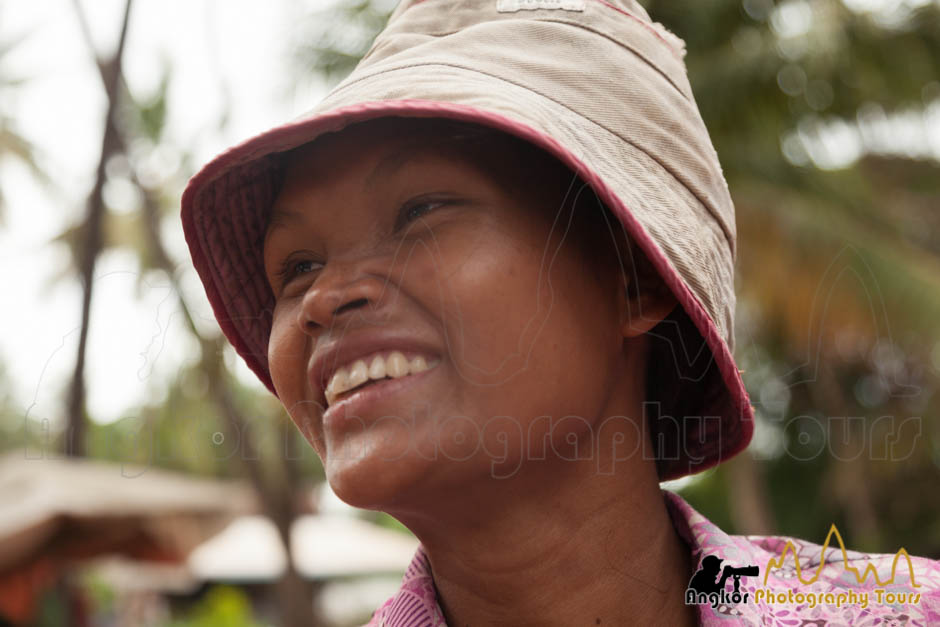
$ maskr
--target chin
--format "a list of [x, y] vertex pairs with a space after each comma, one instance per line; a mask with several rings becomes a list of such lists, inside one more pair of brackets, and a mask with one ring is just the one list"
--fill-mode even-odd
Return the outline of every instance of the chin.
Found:
[[360, 458], [328, 458], [325, 468], [326, 478], [334, 493], [344, 502], [354, 507], [372, 510], [383, 510], [400, 499], [402, 495], [412, 487], [420, 473], [403, 459], [391, 460], [374, 453]]

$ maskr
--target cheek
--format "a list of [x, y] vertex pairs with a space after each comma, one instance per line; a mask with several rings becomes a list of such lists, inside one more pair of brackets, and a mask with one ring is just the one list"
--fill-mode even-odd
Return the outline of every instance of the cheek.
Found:
[[442, 316], [448, 339], [448, 349], [468, 395], [462, 400], [479, 408], [481, 402], [489, 401], [488, 411], [551, 411], [577, 410], [580, 397], [600, 394], [597, 370], [607, 370], [617, 337], [609, 331], [615, 323], [610, 310], [612, 301], [594, 280], [585, 280], [585, 267], [573, 247], [549, 242], [548, 233], [534, 233], [531, 224], [511, 224], [477, 230], [478, 236], [471, 246], [462, 247], [441, 270], [447, 298]]
[[537, 315], [537, 298], [539, 278], [537, 250], [526, 248], [523, 243], [508, 237], [498, 229], [483, 227], [475, 230], [473, 238], [464, 238], [440, 255], [440, 262], [433, 270], [440, 289], [440, 318], [447, 337], [447, 349], [459, 373], [470, 382], [490, 385], [510, 377], [519, 368], [519, 363], [506, 363], [507, 358], [520, 351], [520, 343], [525, 341], [527, 323]]
[[289, 362], [293, 361], [290, 338], [290, 334], [283, 311], [275, 310], [268, 346], [268, 359], [271, 376], [276, 389], [281, 397], [289, 390], [288, 381], [290, 373]]
[[[477, 440], [482, 442], [482, 450], [490, 455], [491, 471], [511, 476], [531, 454], [539, 458], [547, 453], [545, 445], [566, 459], [577, 459], [591, 448], [584, 438], [607, 412], [607, 404], [616, 379], [619, 339], [613, 302], [597, 283], [585, 279], [579, 258], [560, 251], [550, 269], [542, 264], [542, 248], [500, 246], [480, 250], [451, 276], [449, 288], [454, 297], [454, 310], [447, 318], [448, 347], [455, 361], [458, 377], [453, 388], [453, 404], [442, 407], [442, 415], [472, 417], [471, 421], [449, 421], [443, 424], [437, 440], [457, 459], [474, 451]], [[466, 423], [475, 422], [475, 432]]]
[[295, 316], [288, 307], [279, 306], [275, 309], [268, 347], [268, 358], [270, 374], [281, 401], [292, 416], [296, 413], [296, 405], [304, 399], [307, 386], [306, 375], [307, 346], [306, 335], [300, 332], [293, 323]]
[[324, 461], [326, 452], [324, 436], [320, 423], [320, 417], [325, 409], [314, 400], [306, 377], [307, 365], [307, 346], [306, 335], [298, 331], [294, 325], [288, 323], [295, 318], [276, 310], [268, 347], [269, 371], [280, 401], [290, 417], [303, 436]]

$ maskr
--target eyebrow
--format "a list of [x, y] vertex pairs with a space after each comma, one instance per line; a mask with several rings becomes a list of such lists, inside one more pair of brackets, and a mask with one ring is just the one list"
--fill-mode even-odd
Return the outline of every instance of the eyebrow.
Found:
[[275, 207], [268, 218], [266, 227], [266, 231], [269, 232], [278, 228], [284, 228], [293, 224], [298, 224], [301, 220], [301, 215], [296, 212], [282, 208]]
[[368, 191], [373, 189], [380, 179], [393, 175], [414, 159], [434, 148], [427, 143], [415, 140], [411, 140], [399, 149], [386, 156], [377, 163], [370, 174], [364, 179], [363, 188]]

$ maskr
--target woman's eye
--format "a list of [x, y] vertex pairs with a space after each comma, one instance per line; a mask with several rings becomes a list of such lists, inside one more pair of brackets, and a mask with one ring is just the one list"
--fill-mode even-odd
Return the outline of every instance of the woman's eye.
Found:
[[426, 213], [443, 204], [445, 204], [441, 201], [419, 201], [407, 204], [403, 208], [401, 215], [401, 219], [402, 223], [408, 223], [420, 217]]
[[313, 271], [318, 264], [317, 262], [307, 259], [294, 259], [288, 258], [282, 265], [281, 270], [277, 273], [281, 280], [282, 284], [286, 284], [296, 277]]

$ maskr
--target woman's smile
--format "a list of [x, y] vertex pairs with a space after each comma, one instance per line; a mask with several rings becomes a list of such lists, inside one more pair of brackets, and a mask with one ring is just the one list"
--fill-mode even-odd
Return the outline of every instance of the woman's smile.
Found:
[[380, 418], [396, 417], [404, 419], [413, 416], [414, 407], [434, 395], [433, 385], [435, 370], [439, 364], [435, 364], [422, 370], [392, 378], [387, 377], [377, 380], [371, 380], [340, 396], [332, 402], [323, 414], [323, 426], [326, 431], [338, 431], [356, 426], [369, 427]]
[[429, 364], [427, 359], [422, 355], [410, 357], [399, 351], [393, 351], [389, 353], [377, 353], [357, 360], [352, 365], [340, 367], [330, 377], [325, 392], [327, 404], [331, 407], [339, 400], [368, 385], [418, 374], [438, 365], [439, 361], [435, 359]]

